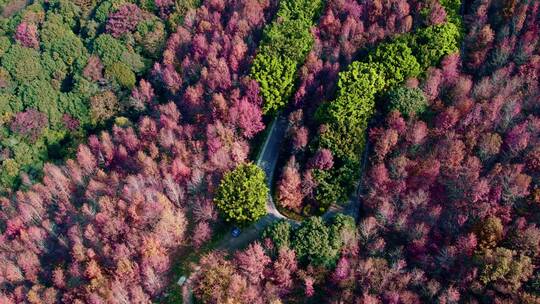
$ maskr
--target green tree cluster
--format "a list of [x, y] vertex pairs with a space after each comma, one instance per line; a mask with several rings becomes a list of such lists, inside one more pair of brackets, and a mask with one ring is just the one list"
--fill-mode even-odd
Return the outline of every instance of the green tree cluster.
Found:
[[321, 205], [322, 211], [335, 201], [344, 201], [354, 188], [359, 174], [360, 157], [364, 148], [365, 132], [370, 119], [375, 110], [375, 103], [377, 96], [381, 96], [384, 91], [390, 90], [390, 103], [389, 108], [398, 110], [407, 116], [424, 111], [427, 106], [425, 98], [419, 90], [398, 87], [408, 78], [417, 77], [430, 66], [437, 65], [444, 56], [457, 51], [460, 35], [456, 25], [449, 23], [418, 29], [415, 33], [404, 35], [392, 41], [381, 44], [371, 51], [365, 60], [353, 62], [348, 69], [339, 74], [338, 90], [334, 101], [321, 105], [316, 114], [317, 119], [326, 126], [320, 132], [317, 145], [321, 148], [329, 148], [336, 158], [334, 168], [325, 172], [315, 172], [315, 177], [319, 184], [315, 195]]
[[301, 262], [307, 264], [311, 264], [315, 266], [325, 266], [330, 267], [335, 265], [339, 253], [344, 246], [354, 242], [356, 232], [354, 218], [339, 213], [327, 223], [320, 217], [311, 217], [304, 221], [298, 226], [293, 228], [288, 221], [282, 220], [272, 224], [263, 233], [263, 237], [269, 238], [273, 241], [277, 248], [286, 247], [293, 249]]
[[298, 66], [303, 63], [314, 42], [310, 30], [325, 4], [320, 0], [285, 0], [280, 3], [277, 19], [265, 29], [263, 39], [251, 70], [251, 77], [259, 83], [264, 102], [263, 107], [263, 113], [273, 113], [285, 105], [293, 92]]
[[460, 32], [464, 32], [460, 10], [462, 5], [462, 0], [439, 0], [439, 2], [445, 9], [447, 16], [448, 23], [454, 24], [458, 27]]
[[[36, 0], [8, 16], [0, 15], [0, 146], [4, 156], [0, 161], [0, 195], [10, 188], [16, 189], [20, 183], [20, 174], [26, 173], [32, 181], [40, 178], [40, 171], [44, 162], [53, 159], [62, 158], [72, 154], [79, 141], [85, 138], [86, 133], [103, 127], [119, 113], [118, 109], [132, 109], [125, 106], [136, 81], [148, 71], [152, 61], [160, 57], [168, 34], [166, 27], [169, 20], [158, 17], [160, 13], [153, 0], [108, 0], [102, 1], [72, 0]], [[144, 16], [133, 32], [128, 32], [117, 38], [105, 33], [109, 15], [129, 3], [135, 3], [144, 10]], [[48, 122], [37, 138], [22, 137], [11, 130], [10, 124], [19, 112], [30, 110], [30, 108], [46, 114]], [[28, 47], [16, 39], [19, 26], [24, 23], [37, 31], [31, 38], [37, 41], [37, 46]], [[199, 0], [184, 1], [177, 0], [174, 7], [177, 20], [189, 8], [199, 4]], [[99, 102], [106, 93], [116, 95], [117, 102], [106, 106]], [[121, 113], [131, 117], [138, 113]], [[65, 124], [69, 121], [77, 120], [77, 124]]]
[[214, 201], [223, 216], [227, 222], [233, 222], [241, 225], [245, 225], [258, 219], [266, 214], [266, 202], [268, 198], [269, 190], [266, 184], [264, 170], [253, 164], [249, 163], [247, 164], [241, 164], [233, 170], [224, 175], [216, 192]]

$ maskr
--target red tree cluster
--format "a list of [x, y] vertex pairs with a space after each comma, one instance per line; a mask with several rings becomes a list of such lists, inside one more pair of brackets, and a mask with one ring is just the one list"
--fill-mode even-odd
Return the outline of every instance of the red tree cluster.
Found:
[[198, 298], [207, 303], [224, 303], [228, 302], [249, 303], [266, 303], [271, 299], [277, 299], [291, 291], [298, 267], [295, 252], [283, 247], [273, 260], [267, 254], [266, 248], [256, 242], [236, 254], [233, 260], [227, 260], [224, 254], [219, 252], [212, 252], [201, 259], [200, 265], [204, 270], [200, 276], [196, 279], [194, 291]]
[[[221, 0], [210, 3], [202, 9], [198, 10], [195, 16], [187, 16], [186, 21], [168, 41], [163, 61], [155, 65], [154, 74], [168, 98], [175, 101], [183, 110], [184, 119], [207, 129], [203, 131], [209, 138], [209, 151], [214, 152], [225, 145], [235, 142], [224, 138], [218, 139], [227, 134], [217, 134], [216, 128], [226, 128], [225, 132], [249, 139], [264, 128], [260, 106], [262, 102], [256, 82], [244, 76], [252, 59], [260, 29], [265, 20], [265, 8], [269, 6], [269, 1], [231, 1], [226, 3]], [[244, 145], [243, 140], [237, 140], [238, 144]], [[223, 9], [227, 4], [227, 10]]]
[[[364, 179], [365, 191], [362, 201], [362, 218], [358, 226], [358, 249], [342, 252], [335, 268], [330, 271], [321, 270], [303, 278], [283, 302], [299, 300], [292, 295], [311, 294], [313, 283], [319, 287], [318, 292], [328, 303], [536, 303], [540, 301], [540, 277], [538, 259], [540, 252], [539, 204], [540, 152], [540, 49], [538, 39], [540, 3], [528, 1], [499, 1], [479, 0], [464, 9], [471, 12], [466, 16], [466, 36], [462, 58], [457, 54], [446, 57], [439, 68], [430, 68], [425, 79], [408, 81], [406, 85], [421, 88], [429, 102], [429, 108], [425, 113], [404, 118], [399, 112], [386, 113], [370, 132], [371, 152], [369, 169]], [[492, 46], [484, 53], [477, 43], [477, 29], [488, 26], [499, 35], [491, 38]], [[320, 151], [309, 163], [313, 166], [328, 158]], [[301, 119], [297, 112], [290, 115], [293, 126]]]
[[[515, 2], [514, 15], [503, 17], [496, 1], [475, 1], [468, 19], [470, 31], [467, 35], [463, 62], [457, 54], [447, 57], [439, 69], [430, 69], [420, 87], [430, 102], [430, 115], [405, 119], [397, 112], [388, 113], [383, 124], [369, 131], [373, 149], [370, 169], [365, 180], [366, 194], [362, 201], [368, 217], [359, 226], [362, 245], [366, 248], [364, 258], [350, 260], [348, 264], [361, 263], [384, 252], [388, 261], [397, 261], [402, 264], [399, 276], [394, 279], [384, 274], [385, 280], [415, 282], [416, 286], [391, 286], [375, 292], [363, 283], [377, 276], [372, 274], [359, 281], [349, 276], [364, 293], [355, 297], [377, 303], [381, 301], [414, 303], [421, 299], [446, 303], [461, 301], [474, 303], [483, 298], [495, 303], [510, 302], [538, 302], [537, 274], [540, 233], [538, 226], [538, 200], [534, 193], [538, 186], [539, 172], [536, 168], [540, 130], [539, 101], [540, 54], [538, 46], [539, 3]], [[506, 34], [490, 38], [491, 47], [477, 46], [478, 28], [493, 28]], [[345, 291], [354, 290], [341, 278], [339, 282]], [[461, 64], [467, 69], [475, 72], [466, 73], [461, 70]], [[523, 51], [524, 44], [536, 46]], [[508, 52], [507, 56], [501, 56], [501, 52]], [[485, 16], [490, 11], [494, 16]]]
[[[186, 17], [186, 23], [169, 39], [162, 64], [156, 64], [154, 72], [157, 87], [165, 91], [170, 101], [161, 105], [157, 104], [152, 86], [144, 80], [133, 90], [132, 99], [141, 104], [150, 105], [151, 114], [142, 118], [135, 127], [114, 127], [112, 132], [90, 137], [87, 144], [79, 147], [76, 160], [69, 160], [64, 166], [46, 165], [43, 182], [0, 202], [0, 242], [3, 248], [0, 252], [0, 303], [147, 303], [161, 295], [166, 284], [171, 252], [183, 245], [199, 246], [210, 238], [213, 224], [217, 218], [212, 201], [212, 194], [222, 174], [246, 159], [249, 148], [247, 140], [263, 128], [257, 84], [245, 78], [255, 48], [256, 40], [271, 8], [268, 1], [239, 0], [225, 1], [208, 0], [200, 8]], [[187, 215], [195, 229], [192, 234], [186, 235]], [[20, 117], [12, 128], [19, 130], [26, 117]]]

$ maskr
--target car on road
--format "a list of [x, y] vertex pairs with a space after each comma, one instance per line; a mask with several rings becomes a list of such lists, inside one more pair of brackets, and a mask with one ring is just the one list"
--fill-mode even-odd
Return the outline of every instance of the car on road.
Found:
[[241, 234], [241, 230], [237, 227], [234, 227], [232, 231], [231, 232], [232, 237], [236, 238], [237, 237]]

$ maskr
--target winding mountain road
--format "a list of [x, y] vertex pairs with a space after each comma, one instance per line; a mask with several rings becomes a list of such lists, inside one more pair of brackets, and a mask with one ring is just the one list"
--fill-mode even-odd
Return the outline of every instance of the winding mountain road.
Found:
[[[288, 125], [287, 119], [278, 113], [271, 124], [267, 135], [256, 161], [257, 165], [262, 168], [266, 175], [268, 188], [272, 189], [273, 178], [282, 145], [284, 141]], [[297, 221], [287, 218], [278, 211], [272, 197], [271, 193], [269, 193], [267, 203], [267, 215], [261, 218], [250, 226], [244, 229], [239, 237], [235, 238], [228, 234], [216, 244], [215, 249], [231, 252], [244, 247], [259, 237], [266, 227], [275, 221], [281, 219], [289, 220], [293, 224], [298, 224]], [[357, 190], [347, 202], [332, 205], [328, 211], [322, 217], [327, 220], [337, 213], [341, 213], [349, 215], [353, 217], [358, 221], [360, 208], [361, 190], [361, 182]], [[184, 304], [193, 304], [192, 284], [200, 271], [200, 267], [196, 266], [182, 286], [182, 296]], [[362, 176], [367, 162], [368, 148], [367, 143], [363, 155], [360, 176]]]
[[[272, 122], [265, 141], [257, 158], [256, 164], [263, 169], [266, 175], [267, 184], [269, 189], [272, 189], [273, 179], [276, 165], [279, 157], [279, 153], [283, 143], [288, 124], [286, 118], [279, 114], [278, 113]], [[279, 219], [285, 219], [286, 217], [281, 214], [277, 209], [274, 202], [270, 190], [267, 205], [267, 211], [269, 215], [272, 215]]]

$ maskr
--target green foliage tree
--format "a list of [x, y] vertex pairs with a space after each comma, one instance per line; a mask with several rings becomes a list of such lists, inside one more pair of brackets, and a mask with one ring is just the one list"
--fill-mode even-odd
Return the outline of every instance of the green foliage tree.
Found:
[[47, 17], [42, 24], [40, 32], [40, 40], [42, 45], [45, 50], [50, 50], [53, 44], [64, 36], [68, 34], [71, 30], [64, 22], [63, 24], [62, 16], [48, 11]]
[[426, 70], [429, 66], [436, 66], [442, 58], [446, 55], [457, 52], [459, 49], [459, 42], [461, 38], [461, 34], [457, 25], [448, 21], [447, 23], [420, 29], [416, 32], [414, 36], [410, 39], [409, 44], [413, 50], [422, 70]]
[[461, 33], [463, 31], [463, 27], [460, 13], [460, 9], [462, 4], [462, 0], [438, 0], [440, 4], [444, 7], [447, 15], [447, 18], [448, 22], [453, 24], [457, 26]]
[[16, 44], [11, 46], [9, 50], [2, 56], [1, 61], [2, 66], [9, 72], [15, 81], [20, 84], [26, 83], [35, 79], [44, 77], [43, 68], [40, 61], [40, 54], [35, 50]]
[[242, 164], [233, 170], [225, 174], [217, 190], [214, 201], [227, 222], [233, 222], [244, 225], [254, 221], [266, 214], [266, 203], [269, 191], [265, 181], [265, 175], [263, 170], [254, 164]]
[[304, 0], [298, 1], [286, 0], [280, 2], [277, 19], [265, 29], [263, 39], [251, 70], [251, 77], [259, 82], [264, 102], [263, 113], [273, 113], [285, 105], [292, 94], [297, 68], [304, 61], [314, 42], [310, 29], [323, 7], [323, 1], [319, 0], [309, 1]]
[[308, 263], [319, 266], [330, 266], [334, 264], [337, 258], [338, 251], [334, 246], [330, 229], [325, 223], [321, 217], [311, 217], [303, 222], [295, 232], [291, 241], [292, 247], [295, 251], [299, 260]]
[[103, 34], [98, 37], [94, 42], [93, 49], [98, 55], [105, 66], [109, 67], [121, 60], [123, 53], [127, 52], [127, 48], [118, 40], [108, 34]]
[[87, 50], [83, 44], [80, 38], [75, 35], [72, 31], [66, 31], [65, 35], [51, 43], [50, 48], [50, 52], [55, 53], [64, 61], [66, 65], [70, 66], [74, 65], [74, 68], [81, 69], [85, 66], [89, 56]]
[[52, 53], [48, 52], [42, 54], [41, 63], [45, 74], [50, 76], [54, 79], [51, 84], [58, 90], [60, 90], [61, 82], [69, 73], [70, 68], [66, 64], [60, 57], [58, 53]]
[[416, 114], [420, 114], [424, 112], [427, 108], [428, 104], [427, 100], [421, 89], [415, 88], [411, 88], [400, 86], [389, 91], [387, 96], [388, 102], [388, 109], [391, 111], [396, 110], [400, 112], [404, 117], [409, 117]]
[[294, 83], [294, 74], [296, 71], [296, 63], [288, 59], [270, 55], [262, 54], [257, 56], [253, 63], [252, 70], [252, 76], [259, 84], [261, 89], [261, 93], [265, 102], [263, 105], [263, 113], [270, 113], [276, 111], [282, 107], [287, 103], [287, 99], [283, 96], [289, 96], [292, 94]]
[[287, 58], [296, 63], [303, 61], [305, 57], [312, 47], [314, 40], [310, 32], [310, 27], [311, 21], [306, 22], [306, 20], [296, 19], [291, 19], [283, 18], [282, 21], [273, 23], [264, 33], [264, 40], [262, 45], [260, 48], [260, 53]]
[[284, 220], [280, 220], [275, 222], [266, 228], [263, 233], [263, 238], [270, 238], [274, 243], [277, 248], [285, 247], [290, 248], [291, 246], [291, 240], [292, 226], [288, 221]]
[[337, 98], [317, 112], [319, 120], [329, 122], [343, 124], [347, 121], [354, 120], [355, 123], [363, 123], [373, 112], [375, 94], [383, 89], [386, 83], [382, 69], [381, 65], [374, 63], [353, 62], [346, 71], [339, 74]]
[[19, 87], [20, 92], [19, 96], [23, 102], [25, 108], [33, 108], [43, 113], [46, 113], [48, 117], [50, 126], [54, 128], [60, 127], [61, 119], [61, 113], [58, 107], [57, 100], [58, 102], [59, 92], [52, 87], [50, 81], [42, 80], [41, 79], [22, 84]]
[[10, 93], [14, 93], [16, 86], [11, 76], [8, 71], [7, 71], [1, 67], [0, 68], [0, 92]]
[[352, 243], [356, 241], [357, 232], [354, 218], [340, 213], [335, 216], [332, 220], [332, 223], [330, 227], [330, 232], [332, 245], [335, 249], [339, 251], [344, 245]]
[[2, 184], [6, 184], [10, 185], [15, 184], [17, 178], [20, 171], [20, 165], [13, 159], [10, 158], [3, 160], [1, 164], [0, 181]]
[[81, 8], [74, 3], [74, 1], [68, 0], [49, 0], [49, 5], [51, 10], [56, 13], [62, 18], [62, 22], [69, 26], [70, 28], [74, 28], [79, 21], [81, 16], [82, 12]]
[[323, 8], [323, 4], [319, 1], [307, 0], [297, 0], [295, 1], [281, 1], [278, 13], [278, 16], [285, 19], [297, 19], [302, 21], [306, 23], [312, 23], [315, 16], [319, 15]]
[[146, 72], [151, 65], [151, 63], [148, 59], [144, 59], [142, 56], [135, 52], [131, 51], [127, 51], [122, 54], [121, 61], [121, 63], [125, 64], [130, 70], [137, 74], [142, 74], [140, 73]]
[[[86, 125], [90, 123], [90, 108], [88, 102], [89, 97], [81, 94], [77, 92], [68, 92], [70, 93], [60, 95], [59, 100], [59, 104], [62, 110], [62, 113], [66, 113], [73, 117], [77, 119], [81, 125]], [[116, 114], [115, 112], [111, 112], [110, 115]]]
[[377, 47], [374, 52], [369, 55], [368, 62], [372, 63], [379, 64], [386, 80], [386, 85], [390, 87], [402, 82], [408, 78], [418, 76], [421, 72], [420, 66], [412, 52], [411, 48], [403, 41], [397, 39], [396, 41], [388, 43], [384, 43]]
[[95, 10], [94, 17], [95, 20], [100, 23], [105, 22], [112, 11], [112, 5], [111, 1], [104, 1], [99, 4]]
[[16, 96], [12, 94], [8, 93], [0, 93], [0, 100], [3, 100], [0, 104], [0, 121], [4, 115], [9, 114], [15, 113], [23, 110], [23, 104], [21, 100]]
[[2, 57], [9, 48], [11, 46], [11, 42], [9, 38], [6, 36], [0, 36], [0, 58]]
[[341, 183], [336, 180], [341, 177], [337, 174], [336, 170], [332, 170], [328, 171], [324, 170], [314, 170], [314, 177], [318, 184], [315, 193], [315, 197], [319, 205], [319, 209], [316, 213], [320, 214], [324, 213], [332, 204], [345, 200], [347, 195], [347, 188]]
[[117, 82], [121, 86], [130, 89], [134, 87], [136, 80], [135, 74], [131, 70], [127, 65], [121, 62], [118, 62], [105, 69], [105, 74], [108, 78]]

